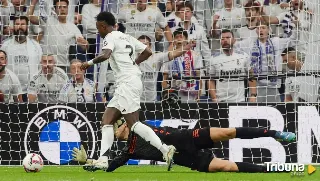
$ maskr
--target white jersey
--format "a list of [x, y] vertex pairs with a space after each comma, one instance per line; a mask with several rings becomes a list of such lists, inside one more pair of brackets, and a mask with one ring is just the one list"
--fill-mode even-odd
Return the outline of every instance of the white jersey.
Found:
[[41, 71], [37, 74], [32, 77], [28, 88], [28, 94], [37, 95], [38, 99], [38, 102], [51, 103], [57, 103], [60, 91], [64, 85], [65, 85], [68, 80], [68, 77], [66, 73], [61, 69], [57, 67], [55, 67], [53, 71], [53, 74], [49, 81], [46, 76]]
[[299, 102], [299, 95], [298, 97], [300, 90], [300, 83], [302, 82], [300, 82], [298, 77], [288, 77], [287, 79], [286, 77], [285, 84], [285, 96], [286, 96], [290, 95], [292, 99], [292, 102]]
[[238, 28], [237, 34], [239, 38], [240, 41], [243, 40], [250, 38], [258, 38], [258, 34], [256, 32], [256, 28], [252, 29], [251, 28], [250, 30], [248, 26], [245, 26], [241, 27], [239, 30]]
[[164, 17], [161, 12], [157, 7], [149, 6], [147, 6], [145, 10], [141, 12], [134, 7], [125, 8], [121, 9], [119, 14], [118, 17], [118, 22], [123, 22], [125, 27], [126, 27], [126, 33], [131, 35], [136, 38], [138, 38], [142, 35], [146, 35], [151, 38], [151, 42], [154, 43], [155, 41], [155, 32], [156, 26], [157, 24], [160, 28], [164, 28], [167, 26], [167, 22], [166, 22]]
[[[210, 76], [238, 76], [247, 75], [250, 69], [250, 60], [249, 56], [245, 53], [238, 53], [234, 52], [231, 56], [228, 56], [224, 53], [218, 56], [211, 59], [210, 64], [208, 71]], [[219, 102], [244, 102], [245, 100], [244, 92], [245, 92], [244, 82], [243, 78], [237, 79], [222, 78], [222, 80], [216, 80], [216, 95]]]
[[8, 58], [7, 67], [11, 70], [17, 75], [19, 80], [21, 84], [22, 91], [27, 94], [27, 88], [32, 75], [33, 74], [39, 71], [38, 69], [39, 63], [41, 59], [42, 54], [42, 50], [39, 44], [39, 43], [32, 39], [28, 38], [26, 42], [21, 44], [15, 41], [14, 38], [11, 38], [6, 40], [3, 44], [1, 48], [3, 50], [7, 53]]
[[44, 29], [44, 35], [43, 37], [44, 45], [42, 46], [44, 55], [45, 54], [55, 54], [57, 58], [57, 66], [69, 66], [70, 63], [68, 58], [70, 45], [75, 45], [76, 41], [77, 38], [82, 37], [83, 37], [80, 31], [75, 24], [67, 22], [68, 23], [60, 23], [57, 18], [58, 17], [52, 16], [50, 16], [46, 21], [42, 20], [40, 21], [41, 25]]
[[131, 36], [117, 31], [113, 31], [107, 35], [103, 41], [103, 45], [102, 50], [107, 49], [112, 50], [112, 54], [109, 59], [110, 65], [115, 75], [116, 83], [118, 84], [124, 82], [130, 82], [134, 78], [139, 78], [141, 81], [141, 72], [138, 65], [135, 62], [135, 55], [141, 53], [145, 50], [147, 46]]
[[140, 69], [142, 72], [143, 92], [141, 96], [141, 101], [156, 101], [157, 97], [157, 78], [162, 64], [169, 61], [168, 53], [155, 53], [147, 60], [143, 62], [139, 65]]
[[85, 78], [83, 83], [82, 84], [76, 83], [72, 80], [74, 79], [72, 77], [63, 87], [60, 92], [60, 94], [58, 100], [62, 102], [69, 103], [75, 103], [94, 102], [95, 100], [95, 94], [94, 96], [95, 90], [95, 84], [92, 80]]
[[299, 76], [295, 77], [287, 77], [285, 81], [285, 96], [290, 95], [292, 99], [293, 102], [314, 102], [319, 101], [319, 78], [318, 78], [314, 76]]
[[214, 14], [219, 16], [219, 21], [218, 19], [217, 25], [219, 29], [231, 29], [235, 30], [241, 28], [242, 25], [245, 24], [245, 12], [243, 8], [234, 7], [230, 10], [232, 11], [228, 11], [224, 8]]
[[5, 76], [1, 79], [0, 80], [0, 90], [4, 95], [4, 101], [7, 102], [12, 102], [13, 100], [13, 96], [17, 96], [23, 93], [21, 87], [18, 77], [11, 71], [9, 69], [5, 69]]

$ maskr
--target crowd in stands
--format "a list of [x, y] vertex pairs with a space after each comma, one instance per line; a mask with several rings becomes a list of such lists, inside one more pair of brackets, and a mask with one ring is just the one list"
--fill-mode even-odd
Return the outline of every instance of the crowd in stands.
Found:
[[[306, 57], [313, 15], [313, 8], [302, 0], [171, 0], [164, 1], [144, 0], [31, 0], [0, 0], [0, 98], [0, 102], [40, 102], [51, 103], [66, 102], [70, 103], [81, 102], [106, 102], [111, 99], [115, 88], [115, 79], [107, 60], [85, 71], [80, 69], [81, 63], [96, 57], [103, 45], [97, 30], [95, 18], [100, 11], [111, 11], [118, 21], [117, 30], [131, 35], [148, 46], [155, 53], [140, 66], [144, 88], [141, 98], [141, 102], [152, 102], [175, 98], [185, 102], [258, 102], [305, 101], [299, 97], [300, 85], [303, 80], [298, 77], [275, 77], [275, 75], [291, 72], [300, 72]], [[268, 79], [268, 75], [274, 76]]]

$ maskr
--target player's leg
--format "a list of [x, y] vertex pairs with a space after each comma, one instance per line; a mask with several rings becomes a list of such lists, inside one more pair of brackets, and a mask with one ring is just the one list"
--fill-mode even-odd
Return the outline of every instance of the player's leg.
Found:
[[[266, 166], [262, 165], [257, 165], [249, 163], [239, 162], [232, 162], [227, 160], [223, 160], [215, 157], [212, 153], [213, 152], [203, 151], [199, 151], [194, 158], [193, 170], [194, 169], [195, 169], [200, 172], [249, 172], [253, 173], [258, 172], [263, 172], [267, 171]], [[190, 156], [189, 156], [191, 160], [194, 157]]]
[[223, 141], [235, 138], [248, 139], [250, 139], [262, 137], [271, 137], [279, 141], [286, 141], [290, 142], [295, 141], [296, 137], [295, 133], [270, 130], [258, 128], [241, 127], [239, 128], [210, 128], [210, 136], [211, 138], [214, 142], [219, 141]]
[[160, 139], [152, 129], [146, 125], [141, 123], [139, 120], [139, 111], [135, 111], [135, 112], [124, 114], [123, 116], [126, 121], [129, 128], [145, 140], [149, 142], [150, 142], [150, 144], [156, 148], [161, 151], [164, 156], [164, 158], [167, 162], [169, 165], [169, 171], [170, 169], [170, 164], [172, 164], [172, 159], [176, 149], [175, 148], [174, 146], [166, 146], [168, 145], [162, 143]]
[[267, 171], [267, 167], [263, 165], [257, 165], [249, 163], [241, 162], [232, 162], [227, 160], [223, 160], [218, 158], [213, 158], [210, 163], [208, 168], [208, 172], [239, 172], [254, 173], [265, 172]]
[[111, 107], [107, 107], [103, 115], [101, 125], [101, 131], [102, 135], [101, 139], [101, 143], [100, 158], [106, 152], [110, 149], [114, 141], [114, 133], [113, 124], [118, 120], [121, 118], [121, 113], [118, 109]]

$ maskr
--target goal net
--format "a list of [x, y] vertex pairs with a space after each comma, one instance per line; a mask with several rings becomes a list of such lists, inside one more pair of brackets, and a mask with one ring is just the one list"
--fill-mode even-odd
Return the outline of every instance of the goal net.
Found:
[[[305, 52], [296, 52], [304, 55], [296, 57], [304, 59], [301, 71], [297, 72], [277, 72], [271, 75], [254, 75], [250, 78], [262, 79], [277, 78], [284, 84], [286, 79], [299, 77], [303, 80], [298, 84], [291, 85], [295, 91], [293, 96], [297, 96], [296, 102], [291, 103], [285, 102], [285, 91], [282, 95], [281, 101], [275, 102], [270, 101], [251, 103], [245, 101], [239, 102], [213, 102], [206, 83], [210, 80], [223, 81], [234, 80], [248, 80], [248, 75], [227, 73], [223, 75], [208, 75], [210, 68], [209, 60], [204, 60], [200, 69], [199, 76], [181, 76], [179, 80], [203, 80], [200, 102], [170, 99], [162, 99], [162, 71], [159, 67], [151, 73], [160, 77], [155, 80], [154, 84], [158, 84], [157, 93], [157, 101], [141, 101], [140, 120], [152, 126], [160, 127], [168, 126], [180, 129], [191, 129], [209, 127], [254, 127], [293, 132], [297, 134], [297, 141], [292, 143], [279, 142], [270, 138], [259, 138], [250, 140], [238, 139], [214, 143], [214, 147], [209, 149], [219, 158], [228, 159], [238, 162], [249, 162], [258, 164], [266, 162], [279, 162], [313, 164], [319, 163], [320, 120], [318, 99], [319, 71], [319, 64], [320, 12], [318, 0], [306, 0], [303, 8], [298, 16], [302, 27], [306, 22], [309, 29], [297, 28], [297, 37], [305, 36], [302, 43], [299, 38], [295, 40], [296, 45], [305, 45]], [[97, 65], [93, 71], [87, 73], [88, 77], [95, 82], [97, 89], [97, 101], [90, 103], [67, 103], [63, 104], [51, 103], [0, 103], [0, 165], [20, 165], [26, 153], [38, 153], [44, 158], [45, 164], [60, 165], [75, 165], [79, 163], [72, 161], [72, 148], [82, 145], [87, 149], [88, 157], [97, 159], [100, 155], [101, 121], [105, 106], [103, 99], [106, 91], [111, 98], [114, 91], [114, 77], [109, 65], [105, 62]], [[238, 42], [244, 39], [241, 34], [250, 35], [246, 38], [258, 38], [245, 26], [248, 21], [244, 8], [248, 1], [234, 1], [238, 10], [231, 13], [225, 10], [226, 1], [214, 1], [214, 3], [205, 0], [193, 5], [193, 15], [203, 27], [203, 33], [207, 34], [210, 58], [220, 56], [221, 30], [230, 27]], [[109, 10], [115, 14], [120, 13], [122, 5], [134, 2], [102, 0], [101, 11]], [[209, 52], [202, 52], [205, 40], [198, 38], [202, 35], [193, 28], [193, 34], [189, 32], [190, 39], [195, 39], [198, 44], [194, 49], [203, 59]], [[283, 22], [271, 27], [272, 37], [286, 38], [285, 32], [292, 22]], [[94, 39], [94, 52], [85, 51], [74, 55], [79, 59], [81, 53], [88, 56], [82, 61], [89, 60], [90, 55], [94, 56], [100, 52], [103, 40], [98, 34]], [[169, 2], [163, 3], [152, 2], [163, 11], [163, 15], [168, 16], [174, 3]], [[115, 140], [111, 149], [114, 157], [124, 148], [126, 141]], [[2, 24], [13, 26], [11, 19], [5, 15], [7, 9], [0, 8]], [[163, 33], [164, 38], [155, 42], [152, 48], [158, 50], [166, 46], [166, 37]], [[274, 10], [269, 8], [266, 2], [276, 2], [259, 0], [259, 8], [265, 7], [265, 14]], [[155, 164], [149, 160], [130, 160], [127, 164]], [[219, 35], [214, 37], [209, 34], [215, 17], [217, 21], [215, 32]], [[69, 11], [74, 12], [79, 6], [75, 0], [69, 2]], [[271, 6], [282, 12], [294, 13], [289, 7], [285, 10], [280, 8], [280, 3]], [[2, 25], [2, 39], [11, 40], [6, 28]], [[91, 32], [87, 29], [83, 35], [86, 39]], [[2, 93], [7, 94], [1, 89], [6, 85], [0, 82], [0, 89]], [[17, 52], [10, 51], [8, 57], [14, 56]], [[249, 88], [245, 86], [245, 90], [235, 90], [246, 92], [247, 97]], [[136, 14], [137, 10], [131, 10], [130, 17]], [[82, 21], [75, 21], [80, 25], [85, 21], [82, 15]], [[241, 33], [246, 27], [249, 32]], [[41, 5], [37, 14], [41, 15]], [[126, 22], [121, 23], [128, 29]], [[240, 25], [234, 25], [238, 20]], [[283, 61], [281, 66], [287, 66]], [[156, 23], [161, 26], [162, 21]], [[149, 20], [149, 15], [144, 18]], [[298, 46], [293, 46], [297, 50]]]

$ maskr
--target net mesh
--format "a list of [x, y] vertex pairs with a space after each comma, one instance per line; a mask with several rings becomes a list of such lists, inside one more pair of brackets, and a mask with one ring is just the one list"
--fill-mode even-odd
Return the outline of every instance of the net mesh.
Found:
[[[164, 53], [160, 57], [158, 62], [142, 65], [144, 88], [143, 93], [148, 100], [142, 100], [140, 119], [152, 125], [174, 127], [180, 129], [188, 129], [209, 127], [256, 127], [294, 132], [298, 134], [298, 142], [290, 143], [278, 143], [271, 139], [240, 140], [217, 142], [211, 150], [217, 157], [239, 161], [261, 163], [270, 161], [289, 162], [319, 163], [319, 148], [318, 143], [320, 132], [318, 109], [318, 74], [320, 24], [319, 19], [319, 4], [318, 0], [297, 1], [301, 4], [271, 1], [269, 5], [264, 1], [201, 1], [191, 1], [193, 12], [191, 19], [192, 25], [185, 27], [181, 20], [190, 17], [189, 11], [181, 8], [179, 2], [152, 2], [147, 6], [151, 10], [144, 14], [139, 12], [140, 4], [127, 1], [100, 0], [101, 5], [85, 4], [81, 1], [69, 0], [67, 22], [78, 26], [61, 26], [58, 21], [50, 22], [50, 18], [57, 16], [52, 1], [39, 0], [33, 14], [41, 18], [36, 20], [30, 17], [30, 25], [15, 25], [14, 17], [29, 15], [32, 1], [27, 1], [25, 6], [9, 2], [0, 7], [1, 23], [1, 49], [7, 52], [7, 67], [17, 78], [6, 76], [0, 82], [0, 102], [6, 102], [0, 105], [0, 131], [1, 135], [0, 154], [1, 165], [19, 165], [27, 152], [37, 153], [43, 156], [47, 164], [78, 164], [70, 160], [72, 148], [83, 144], [87, 150], [90, 157], [98, 158], [100, 147], [100, 123], [105, 107], [104, 101], [112, 99], [115, 80], [110, 66], [106, 61], [87, 71], [85, 75], [87, 79], [91, 79], [95, 100], [90, 103], [80, 103], [88, 97], [81, 97], [81, 89], [74, 88], [75, 92], [63, 98], [67, 104], [56, 104], [57, 100], [50, 102], [51, 98], [57, 98], [66, 81], [73, 76], [72, 73], [66, 78], [50, 87], [51, 82], [31, 80], [40, 67], [41, 54], [54, 54], [58, 66], [69, 73], [73, 70], [69, 65], [71, 60], [76, 59], [87, 61], [98, 55], [103, 45], [103, 40], [97, 33], [94, 17], [101, 11], [108, 11], [114, 13], [121, 28], [125, 28], [128, 33], [137, 37], [143, 34], [151, 36], [152, 49], [157, 53], [168, 52], [168, 28], [172, 32], [181, 27], [187, 31], [189, 40], [195, 40], [197, 45], [193, 49], [192, 57], [200, 57], [201, 61], [194, 64], [190, 72], [180, 76], [165, 76], [168, 61]], [[271, 23], [269, 34], [276, 44], [272, 50], [259, 53], [272, 54], [278, 62], [262, 64], [263, 70], [259, 73], [248, 74], [243, 70], [254, 67], [252, 49], [255, 43], [245, 41], [249, 39], [257, 39], [260, 33], [253, 25], [261, 20]], [[222, 62], [215, 58], [222, 54], [222, 29], [231, 29], [237, 42], [234, 47], [239, 48], [240, 52], [246, 52], [250, 58], [238, 57], [234, 59], [224, 58]], [[247, 103], [252, 92], [248, 85], [252, 80], [268, 80], [266, 84], [258, 84], [257, 88], [265, 88], [277, 77], [276, 95], [278, 99], [272, 98], [268, 100], [268, 96], [258, 92], [257, 96], [264, 97], [264, 101], [256, 103]], [[222, 97], [213, 97], [212, 88], [206, 84], [211, 80], [215, 80], [216, 84], [215, 91], [225, 93], [226, 97], [234, 95], [241, 97], [241, 101], [228, 100], [219, 102]], [[177, 88], [182, 88], [184, 83], [203, 87], [199, 98], [194, 94], [181, 95]], [[32, 85], [37, 85], [36, 96], [35, 103], [27, 103], [26, 95]], [[116, 153], [124, 147], [125, 142], [116, 140], [111, 149]], [[21, 93], [25, 103], [15, 104], [15, 96]], [[280, 54], [289, 47], [294, 47], [294, 59], [290, 53]], [[300, 72], [292, 71], [289, 63], [293, 63], [295, 67], [302, 67]], [[30, 38], [36, 40], [27, 39], [25, 46], [23, 33], [27, 30]], [[142, 164], [151, 162], [130, 160], [129, 164]], [[226, 10], [230, 2], [234, 3], [235, 8], [230, 11]], [[163, 77], [168, 79], [168, 87], [163, 86]], [[49, 103], [43, 103], [40, 99], [42, 94]], [[288, 104], [284, 100], [304, 103]], [[85, 51], [82, 45], [86, 40], [88, 44]], [[181, 83], [173, 90], [175, 81]], [[222, 67], [228, 67], [228, 71], [222, 72]], [[242, 67], [242, 61], [246, 61], [246, 67]], [[20, 47], [15, 41], [21, 41]], [[77, 40], [82, 35], [83, 40]]]

